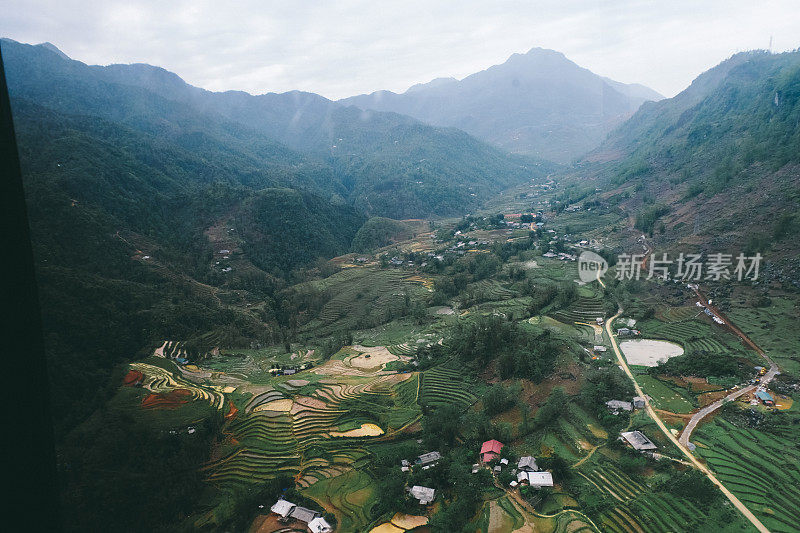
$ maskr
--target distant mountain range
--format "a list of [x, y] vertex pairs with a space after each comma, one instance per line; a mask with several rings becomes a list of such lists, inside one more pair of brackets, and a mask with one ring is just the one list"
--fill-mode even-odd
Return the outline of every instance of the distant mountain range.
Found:
[[455, 129], [432, 127], [404, 115], [359, 110], [336, 103], [312, 93], [295, 92], [255, 96], [237, 91], [214, 93], [186, 84], [179, 76], [160, 68], [142, 64], [99, 67], [71, 60], [52, 45], [29, 46], [5, 39], [2, 43], [12, 99], [24, 99], [58, 113], [96, 117], [130, 128], [215, 163], [203, 173], [207, 175], [216, 164], [224, 166], [212, 178], [254, 185], [265, 184], [306, 188], [334, 201], [346, 201], [365, 213], [398, 218], [461, 214], [478, 205], [478, 198], [552, 171], [556, 166], [538, 160], [510, 155]]
[[565, 164], [599, 146], [609, 131], [623, 122], [646, 101], [663, 99], [660, 94], [642, 85], [621, 83], [595, 74], [577, 65], [558, 52], [534, 47], [527, 54], [514, 54], [505, 62], [459, 80], [452, 78], [439, 78], [428, 83], [415, 85], [402, 94], [384, 91], [346, 98], [338, 102], [365, 109], [395, 112], [410, 116], [432, 125], [455, 127], [511, 152], [530, 155]]

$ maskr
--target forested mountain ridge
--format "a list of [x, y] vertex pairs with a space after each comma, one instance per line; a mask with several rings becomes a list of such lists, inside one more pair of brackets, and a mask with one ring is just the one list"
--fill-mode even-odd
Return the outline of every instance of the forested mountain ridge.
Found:
[[772, 54], [762, 50], [737, 54], [701, 75], [684, 91], [673, 98], [644, 104], [634, 116], [609, 135], [605, 143], [583, 161], [575, 175], [596, 177], [607, 198], [622, 205], [636, 219], [638, 228], [655, 234], [657, 242], [676, 244], [682, 240], [709, 248], [714, 246], [765, 252], [769, 250], [772, 258], [793, 259], [797, 254], [796, 240], [791, 238], [800, 228], [797, 212], [800, 208], [800, 51]]
[[512, 152], [532, 155], [565, 164], [597, 147], [608, 132], [627, 118], [645, 101], [662, 99], [661, 95], [646, 87], [634, 84], [630, 85], [603, 78], [577, 65], [558, 52], [534, 47], [527, 54], [514, 54], [505, 62], [459, 80], [451, 78], [440, 78], [426, 84], [418, 84], [401, 94], [385, 90], [346, 98], [339, 101], [365, 109], [403, 113], [433, 125], [456, 127]]
[[31, 46], [4, 39], [3, 43], [12, 98], [25, 98], [63, 113], [92, 115], [127, 126], [191, 150], [199, 150], [221, 162], [233, 158], [259, 168], [285, 174], [285, 185], [303, 187], [331, 198], [344, 198], [368, 213], [396, 218], [459, 214], [477, 205], [477, 195], [492, 193], [554, 170], [554, 165], [506, 154], [457, 130], [428, 127], [411, 118], [394, 114], [367, 112], [337, 104], [315, 94], [295, 92], [254, 96], [240, 92], [213, 93], [188, 85], [176, 75], [148, 65], [89, 66], [63, 57], [48, 47]]

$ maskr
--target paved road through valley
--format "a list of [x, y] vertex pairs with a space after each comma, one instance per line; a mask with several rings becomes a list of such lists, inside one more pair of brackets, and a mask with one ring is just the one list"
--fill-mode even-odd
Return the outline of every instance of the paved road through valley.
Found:
[[[767, 385], [779, 373], [779, 369], [775, 362], [759, 347], [716, 308], [710, 305], [707, 300], [698, 289], [694, 289], [701, 303], [718, 316], [725, 321], [725, 325], [735, 334], [741, 338], [743, 342], [751, 347], [761, 355], [769, 363], [769, 368], [767, 372], [760, 380], [760, 385]], [[694, 430], [701, 420], [719, 408], [727, 401], [732, 401], [743, 395], [753, 391], [757, 388], [757, 385], [749, 385], [733, 392], [725, 397], [710, 404], [694, 414], [681, 433], [679, 441], [685, 446], [688, 446], [691, 435]]]

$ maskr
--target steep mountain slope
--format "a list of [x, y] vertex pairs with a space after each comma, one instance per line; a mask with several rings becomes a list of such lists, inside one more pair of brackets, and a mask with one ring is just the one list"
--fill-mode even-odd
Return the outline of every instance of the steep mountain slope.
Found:
[[[249, 165], [222, 167], [198, 154], [123, 126], [94, 117], [64, 115], [18, 98], [14, 103], [15, 120], [26, 191], [44, 323], [55, 397], [71, 399], [55, 403], [58, 434], [71, 427], [102, 402], [103, 388], [113, 367], [133, 356], [146, 345], [168, 338], [182, 338], [202, 348], [246, 337], [273, 342], [281, 338], [275, 323], [269, 323], [271, 295], [285, 285], [284, 275], [319, 258], [345, 253], [365, 217], [349, 205], [336, 205], [312, 193], [274, 187], [282, 182], [264, 174], [251, 181]], [[247, 222], [248, 233], [243, 234], [244, 261], [257, 265], [225, 272], [213, 260], [217, 251], [204, 233], [208, 227], [234, 214]], [[263, 307], [244, 306], [241, 287]], [[318, 222], [326, 217], [336, 221], [327, 232], [320, 230]], [[281, 246], [265, 241], [262, 235], [281, 236]], [[241, 184], [248, 181], [259, 183], [259, 191]]]
[[503, 64], [494, 66], [460, 80], [441, 78], [426, 84], [415, 85], [403, 94], [384, 91], [342, 99], [342, 103], [379, 111], [391, 111], [412, 116], [430, 124], [456, 127], [510, 151], [532, 155], [554, 161], [566, 163], [598, 146], [608, 132], [628, 117], [646, 100], [657, 100], [663, 97], [642, 85], [627, 85], [598, 76], [568, 60], [562, 53], [535, 47], [526, 54], [514, 54]]
[[269, 171], [271, 175], [284, 174], [284, 185], [304, 187], [332, 198], [347, 199], [365, 211], [398, 218], [435, 214], [448, 215], [462, 213], [477, 205], [477, 198], [553, 170], [553, 165], [508, 155], [461, 132], [426, 126], [408, 117], [387, 113], [366, 112], [340, 105], [314, 94], [297, 92], [254, 96], [240, 92], [213, 93], [188, 85], [176, 75], [149, 65], [88, 66], [65, 58], [48, 47], [24, 45], [4, 39], [3, 43], [12, 97], [25, 98], [63, 113], [92, 115], [133, 128], [186, 149], [212, 153], [220, 164], [231, 158], [248, 160], [252, 167]]
[[[637, 216], [639, 229], [656, 233], [656, 241], [663, 243], [689, 243], [708, 248], [769, 252], [772, 259], [788, 259], [787, 266], [796, 270], [797, 239], [792, 238], [800, 228], [800, 85], [800, 52], [777, 54], [759, 51], [738, 54], [698, 77], [689, 88], [673, 98], [654, 103], [647, 103], [628, 121], [612, 133], [602, 147], [588, 156], [582, 165], [581, 174], [598, 177], [628, 211]], [[792, 280], [800, 286], [800, 279]]]

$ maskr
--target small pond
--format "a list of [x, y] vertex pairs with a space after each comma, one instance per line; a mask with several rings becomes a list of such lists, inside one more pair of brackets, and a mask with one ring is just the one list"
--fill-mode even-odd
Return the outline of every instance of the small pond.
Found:
[[683, 355], [684, 349], [679, 345], [668, 341], [648, 339], [636, 339], [621, 342], [620, 347], [626, 359], [629, 364], [651, 367], [672, 357]]

